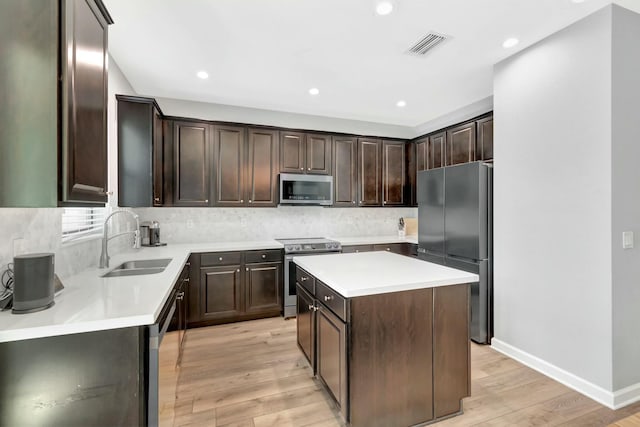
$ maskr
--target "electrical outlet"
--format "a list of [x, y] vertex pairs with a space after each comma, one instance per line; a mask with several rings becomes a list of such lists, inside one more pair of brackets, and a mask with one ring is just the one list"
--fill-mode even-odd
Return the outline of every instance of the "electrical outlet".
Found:
[[631, 231], [626, 231], [622, 233], [623, 237], [623, 249], [630, 249], [634, 247], [634, 233]]
[[26, 247], [27, 240], [21, 237], [19, 238], [14, 238], [13, 240], [12, 247], [13, 257], [24, 254], [27, 252]]

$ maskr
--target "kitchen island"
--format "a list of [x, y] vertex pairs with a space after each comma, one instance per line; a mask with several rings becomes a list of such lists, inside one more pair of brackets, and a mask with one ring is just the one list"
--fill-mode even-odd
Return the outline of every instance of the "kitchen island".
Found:
[[299, 346], [311, 365], [314, 373], [337, 404], [344, 419], [354, 427], [404, 427], [424, 424], [459, 414], [462, 410], [461, 399], [470, 395], [469, 284], [479, 280], [477, 275], [387, 252], [358, 253], [296, 257], [297, 307], [297, 338]]

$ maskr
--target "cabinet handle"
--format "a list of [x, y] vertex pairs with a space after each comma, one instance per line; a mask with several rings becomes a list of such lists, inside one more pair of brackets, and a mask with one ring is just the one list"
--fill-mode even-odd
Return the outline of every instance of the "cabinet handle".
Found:
[[186, 278], [185, 277], [184, 282], [188, 282], [186, 283], [190, 282], [190, 278]]
[[308, 306], [309, 310], [313, 311], [315, 307], [313, 304], [311, 304]]
[[308, 278], [308, 277], [303, 276], [302, 278], [301, 276], [301, 281], [303, 282], [309, 279]]
[[157, 197], [155, 198], [154, 199], [155, 202], [160, 202], [160, 198]]
[[262, 259], [266, 259], [266, 254], [262, 254], [261, 257]]
[[326, 295], [325, 297], [324, 295], [324, 301], [330, 301], [334, 299], [334, 296], [330, 295]]
[[180, 301], [184, 299], [185, 293], [183, 292], [179, 292], [181, 293], [176, 294], [176, 300]]
[[184, 264], [187, 266], [190, 266], [191, 264], [192, 263], [188, 262]]

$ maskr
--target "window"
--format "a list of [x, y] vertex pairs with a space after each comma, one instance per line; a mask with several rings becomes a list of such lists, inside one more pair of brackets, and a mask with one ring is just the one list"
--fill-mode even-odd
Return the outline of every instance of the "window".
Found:
[[104, 220], [107, 214], [107, 208], [64, 208], [62, 216], [62, 242], [64, 243], [101, 235], [103, 232], [103, 226]]

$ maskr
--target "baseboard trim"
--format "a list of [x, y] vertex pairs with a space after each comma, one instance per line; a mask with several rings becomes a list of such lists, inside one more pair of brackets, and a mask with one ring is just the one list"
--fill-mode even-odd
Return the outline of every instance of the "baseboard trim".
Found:
[[539, 358], [495, 338], [491, 340], [491, 347], [497, 351], [543, 374], [588, 397], [613, 410], [621, 408], [635, 402], [640, 401], [640, 382], [614, 392], [609, 391]]

